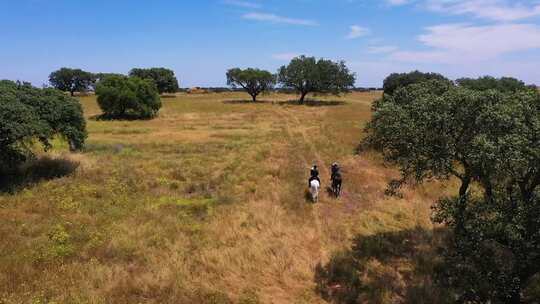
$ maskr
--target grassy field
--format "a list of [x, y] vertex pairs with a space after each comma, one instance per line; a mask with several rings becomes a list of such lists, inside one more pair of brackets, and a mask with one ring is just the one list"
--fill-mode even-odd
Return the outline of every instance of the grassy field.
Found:
[[[370, 116], [370, 105], [381, 93], [352, 93], [342, 97], [321, 97], [313, 104], [300, 106], [290, 102], [292, 95], [265, 95], [260, 103], [246, 103], [247, 95], [237, 93], [186, 95], [162, 99], [164, 104], [158, 118], [148, 121], [99, 121], [93, 118], [101, 114], [93, 96], [81, 98], [88, 121], [89, 138], [83, 154], [69, 154], [64, 143], [57, 141], [52, 155], [62, 160], [79, 162], [79, 168], [70, 176], [42, 182], [12, 194], [0, 194], [0, 303], [324, 303], [321, 285], [315, 270], [348, 253], [361, 238], [376, 238], [363, 253], [364, 269], [361, 282], [367, 287], [361, 294], [366, 303], [433, 303], [439, 295], [431, 287], [432, 226], [430, 222], [430, 206], [446, 189], [436, 184], [404, 190], [402, 198], [386, 197], [384, 193], [387, 182], [397, 175], [395, 171], [384, 166], [376, 154], [355, 155], [355, 148], [363, 137], [362, 128]], [[344, 196], [338, 201], [324, 193], [319, 204], [311, 204], [305, 197], [308, 169], [313, 162], [322, 167], [323, 186], [328, 185], [330, 163], [338, 161], [344, 169]], [[390, 255], [381, 246], [396, 246]]]

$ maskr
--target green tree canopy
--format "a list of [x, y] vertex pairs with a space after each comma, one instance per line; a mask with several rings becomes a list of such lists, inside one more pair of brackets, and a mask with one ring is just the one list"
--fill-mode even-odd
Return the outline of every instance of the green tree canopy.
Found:
[[461, 78], [455, 81], [460, 86], [474, 90], [481, 91], [492, 90], [496, 90], [502, 92], [516, 92], [527, 88], [524, 82], [514, 78], [508, 77], [503, 77], [498, 79], [490, 76], [486, 76], [475, 79], [469, 78]]
[[129, 76], [134, 77], [138, 77], [142, 79], [151, 79], [155, 84], [158, 90], [159, 94], [168, 93], [176, 93], [179, 89], [179, 84], [177, 79], [173, 71], [169, 69], [163, 68], [150, 68], [146, 69], [138, 68], [134, 68], [129, 72]]
[[439, 80], [450, 83], [451, 81], [442, 75], [435, 73], [425, 73], [418, 71], [415, 71], [407, 73], [393, 73], [387, 77], [384, 81], [383, 86], [384, 93], [387, 94], [392, 95], [398, 88], [405, 87], [409, 85], [426, 81], [433, 80]]
[[98, 104], [106, 116], [112, 118], [131, 118], [145, 119], [155, 117], [162, 105], [155, 83], [151, 80], [136, 77], [116, 76], [106, 77], [98, 83], [96, 90]]
[[46, 150], [50, 147], [50, 140], [57, 135], [64, 137], [68, 142], [72, 150], [81, 149], [87, 136], [85, 121], [80, 103], [76, 100], [55, 89], [37, 89], [27, 83], [23, 84], [5, 80], [0, 82], [0, 168], [7, 169], [12, 168], [33, 155], [33, 151], [36, 141], [39, 141]]
[[335, 62], [323, 59], [318, 60], [314, 57], [301, 56], [293, 59], [287, 66], [283, 66], [279, 69], [278, 76], [278, 80], [284, 88], [290, 88], [295, 90], [301, 94], [300, 102], [304, 102], [305, 96], [310, 93], [322, 93], [339, 94], [343, 92], [348, 92], [354, 85], [356, 78], [354, 74], [350, 72], [343, 61], [339, 62]]
[[241, 87], [252, 97], [253, 101], [256, 101], [256, 99], [259, 94], [271, 89], [272, 89], [276, 81], [276, 77], [271, 73], [267, 71], [256, 69], [249, 68], [244, 70], [237, 68], [229, 69], [226, 75], [227, 79], [227, 84], [234, 88]]
[[51, 73], [49, 77], [49, 81], [52, 86], [57, 89], [66, 92], [70, 92], [71, 96], [73, 96], [75, 92], [85, 92], [89, 90], [93, 85], [95, 78], [94, 74], [78, 69], [63, 68]]
[[441, 267], [440, 282], [453, 289], [460, 300], [465, 302], [520, 303], [522, 295], [534, 276], [540, 272], [540, 95], [531, 89], [508, 93], [492, 90], [480, 91], [452, 85], [444, 80], [432, 80], [399, 88], [391, 95], [386, 95], [373, 105], [373, 118], [367, 128], [369, 135], [366, 142], [381, 152], [386, 160], [399, 166], [404, 181], [412, 179], [420, 182], [431, 179], [446, 179], [453, 176], [462, 182], [454, 197], [442, 198], [435, 206], [434, 220], [452, 229], [452, 238], [444, 252], [444, 267]]

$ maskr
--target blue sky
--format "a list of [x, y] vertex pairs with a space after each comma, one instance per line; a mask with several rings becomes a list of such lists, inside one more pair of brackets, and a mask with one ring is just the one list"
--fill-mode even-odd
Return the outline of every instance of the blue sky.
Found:
[[225, 85], [225, 70], [234, 67], [257, 67], [274, 71], [294, 56], [303, 54], [345, 61], [357, 75], [359, 86], [380, 86], [385, 76], [392, 72], [402, 72], [417, 69], [442, 73], [451, 78], [487, 75], [517, 77], [527, 82], [540, 84], [540, 1], [490, 0], [201, 0], [194, 1], [150, 0], [0, 0], [0, 79], [25, 80], [39, 86], [46, 83], [49, 72], [64, 66], [80, 68], [95, 72], [115, 72], [126, 73], [133, 67], [164, 66], [175, 71], [183, 87]]

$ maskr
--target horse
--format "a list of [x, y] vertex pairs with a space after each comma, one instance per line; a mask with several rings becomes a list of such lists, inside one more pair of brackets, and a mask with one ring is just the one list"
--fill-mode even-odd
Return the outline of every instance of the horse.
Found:
[[332, 191], [333, 195], [337, 198], [341, 195], [342, 185], [342, 177], [340, 173], [339, 172], [332, 175]]
[[311, 197], [313, 202], [316, 203], [318, 202], [319, 192], [320, 187], [320, 183], [318, 180], [314, 179], [310, 181], [310, 189]]

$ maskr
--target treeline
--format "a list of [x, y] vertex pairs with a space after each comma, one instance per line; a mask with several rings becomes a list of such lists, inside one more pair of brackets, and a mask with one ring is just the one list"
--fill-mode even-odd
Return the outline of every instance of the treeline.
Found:
[[[235, 88], [231, 87], [196, 87], [194, 88], [181, 88], [177, 91], [183, 93], [188, 93], [194, 90], [199, 90], [206, 93], [224, 93], [241, 92], [245, 92], [245, 89], [238, 87]], [[268, 89], [267, 92], [272, 93], [293, 94], [297, 93], [295, 89], [289, 88], [273, 87], [275, 88]], [[349, 89], [350, 92], [361, 92], [382, 91], [383, 87], [354, 87]]]
[[51, 86], [61, 91], [68, 92], [73, 96], [75, 92], [83, 92], [94, 91], [97, 96], [97, 102], [103, 112], [102, 118], [113, 119], [147, 119], [156, 116], [161, 106], [160, 94], [169, 93], [175, 93], [179, 91], [179, 83], [173, 71], [165, 68], [150, 68], [146, 69], [138, 68], [134, 68], [126, 75], [114, 73], [91, 73], [80, 69], [62, 68], [51, 73], [49, 77], [49, 82]]
[[[121, 77], [126, 75], [114, 73], [93, 73], [81, 70], [82, 69], [62, 68], [49, 74], [49, 82], [51, 86], [61, 91], [68, 92], [73, 96], [75, 92], [82, 92], [95, 91], [99, 82], [111, 76]], [[176, 93], [179, 89], [179, 83], [173, 71], [165, 68], [147, 68], [149, 69], [134, 68], [128, 73], [127, 77], [136, 77], [142, 79], [151, 80], [154, 84], [159, 94], [168, 93]]]
[[418, 71], [414, 71], [409, 73], [394, 73], [390, 75], [384, 80], [383, 87], [384, 93], [392, 95], [397, 89], [405, 87], [409, 85], [435, 80], [465, 88], [478, 91], [484, 91], [493, 90], [505, 93], [514, 92], [525, 89], [536, 89], [536, 85], [526, 85], [523, 81], [509, 77], [503, 77], [498, 79], [490, 76], [486, 76], [475, 79], [471, 78], [460, 78], [454, 81], [449, 80], [443, 75], [436, 73], [425, 73]]
[[[245, 69], [235, 68], [228, 70], [226, 74], [227, 83], [231, 88], [214, 88], [180, 89], [178, 81], [172, 70], [161, 68], [140, 69], [136, 68], [131, 70], [127, 76], [119, 74], [92, 73], [77, 69], [63, 68], [50, 74], [49, 83], [54, 87], [64, 92], [68, 92], [73, 96], [75, 92], [95, 91], [98, 96], [98, 102], [102, 105], [110, 102], [100, 102], [100, 93], [106, 92], [110, 95], [112, 89], [111, 84], [117, 86], [116, 90], [126, 90], [129, 82], [134, 87], [142, 82], [127, 79], [125, 85], [121, 85], [120, 78], [137, 78], [153, 82], [159, 94], [168, 93], [175, 93], [180, 91], [215, 92], [246, 91], [254, 102], [260, 94], [267, 92], [298, 93], [300, 103], [304, 102], [306, 96], [311, 93], [328, 94], [338, 94], [353, 90], [356, 78], [355, 74], [350, 72], [344, 62], [334, 62], [330, 60], [301, 56], [291, 60], [289, 64], [281, 67], [276, 74], [256, 68], [249, 68]], [[120, 111], [123, 107], [119, 105], [115, 111], [109, 111], [107, 106], [102, 108], [107, 116], [123, 116], [129, 111]], [[108, 81], [107, 90], [99, 88], [101, 83], [109, 78], [116, 78], [116, 81]], [[153, 111], [139, 110], [130, 112], [140, 112], [142, 117], [149, 117]]]

